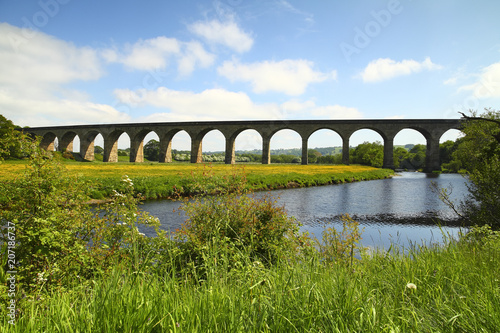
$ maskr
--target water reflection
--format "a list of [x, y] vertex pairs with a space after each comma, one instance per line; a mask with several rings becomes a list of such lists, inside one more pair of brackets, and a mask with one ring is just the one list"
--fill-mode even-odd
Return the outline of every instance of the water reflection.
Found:
[[[456, 174], [428, 175], [420, 173], [402, 173], [390, 179], [326, 186], [270, 191], [280, 205], [284, 205], [288, 213], [298, 219], [303, 225], [302, 229], [320, 238], [325, 224], [341, 230], [342, 224], [339, 218], [342, 214], [349, 214], [359, 222], [364, 229], [363, 238], [363, 246], [388, 248], [393, 241], [402, 246], [407, 246], [411, 243], [441, 242], [444, 235], [456, 236], [460, 226], [455, 213], [441, 201], [431, 188], [431, 182], [435, 182], [439, 188], [453, 187], [451, 198], [457, 202], [462, 199], [467, 192], [465, 180], [462, 176]], [[179, 207], [180, 202], [160, 201], [148, 201], [141, 207], [160, 219], [164, 230], [173, 230], [178, 229], [185, 219], [184, 213], [172, 212]], [[264, 192], [257, 192], [256, 197], [264, 196]]]

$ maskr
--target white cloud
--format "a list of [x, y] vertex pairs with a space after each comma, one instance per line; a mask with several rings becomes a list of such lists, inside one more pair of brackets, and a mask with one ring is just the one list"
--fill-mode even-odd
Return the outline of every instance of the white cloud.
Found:
[[420, 72], [423, 70], [437, 70], [442, 68], [442, 66], [432, 63], [431, 59], [428, 56], [422, 63], [414, 60], [404, 60], [400, 62], [387, 58], [381, 58], [371, 61], [360, 75], [364, 82], [377, 82], [387, 80], [399, 76], [407, 75]]
[[78, 47], [73, 44], [55, 38], [39, 31], [29, 31], [4, 23], [0, 27], [0, 84], [0, 109], [3, 115], [19, 125], [24, 126], [33, 126], [63, 124], [114, 122], [128, 120], [128, 116], [107, 105], [93, 103], [89, 102], [86, 94], [79, 91], [67, 89], [65, 85], [73, 82], [95, 80], [103, 75], [98, 52], [90, 47]]
[[443, 82], [444, 85], [455, 85], [457, 83], [458, 79], [458, 77], [454, 76], [455, 77], [450, 77], [450, 78], [444, 81]]
[[200, 43], [196, 41], [191, 41], [193, 42], [184, 43], [185, 47], [184, 55], [179, 58], [178, 63], [178, 70], [181, 75], [188, 75], [193, 72], [197, 64], [198, 65], [203, 68], [211, 66], [215, 60], [215, 56], [212, 54], [207, 52]]
[[229, 61], [225, 61], [218, 69], [218, 73], [233, 82], [237, 81], [250, 82], [254, 92], [261, 93], [270, 91], [281, 92], [290, 95], [299, 95], [304, 93], [309, 84], [317, 82], [321, 82], [329, 78], [336, 79], [336, 70], [329, 74], [324, 74], [313, 69], [313, 62], [301, 59], [297, 60], [286, 59], [278, 62], [274, 61], [266, 61], [247, 64], [242, 64], [235, 60]]
[[147, 121], [185, 121], [189, 120], [240, 119], [278, 119], [280, 115], [279, 107], [275, 104], [255, 104], [244, 92], [232, 92], [222, 89], [210, 89], [197, 93], [186, 91], [176, 91], [163, 87], [153, 90], [149, 90], [141, 89], [134, 91], [127, 89], [119, 89], [115, 90], [115, 96], [120, 102], [136, 106], [150, 105], [160, 108], [167, 108], [171, 112], [159, 113], [147, 117]]
[[143, 70], [164, 69], [167, 65], [167, 60], [171, 55], [180, 54], [180, 43], [175, 39], [162, 36], [146, 40], [140, 40], [133, 45], [126, 45], [126, 56], [118, 57], [117, 60], [129, 68]]
[[77, 80], [92, 80], [97, 79], [103, 74], [96, 51], [88, 47], [77, 47], [72, 44], [54, 38], [38, 31], [35, 38], [24, 39], [22, 44], [13, 47], [11, 38], [23, 38], [23, 29], [2, 22], [0, 26], [0, 81], [0, 86], [19, 91], [28, 92], [30, 88], [39, 91], [51, 87]]
[[180, 75], [185, 76], [191, 74], [197, 66], [204, 68], [208, 67], [214, 63], [215, 55], [206, 51], [203, 47], [201, 43], [197, 41], [185, 42], [180, 41], [174, 38], [168, 38], [164, 36], [160, 36], [155, 38], [144, 40], [140, 40], [132, 45], [129, 44], [125, 45], [124, 50], [120, 51], [116, 49], [106, 49], [101, 51], [101, 56], [109, 62], [115, 62], [124, 64], [128, 69], [149, 71], [154, 70], [163, 70], [168, 67], [169, 63], [172, 59], [177, 62], [178, 71]]
[[473, 84], [460, 87], [458, 91], [464, 90], [468, 90], [473, 92], [474, 97], [479, 98], [500, 97], [500, 61], [489, 66], [484, 68], [479, 76], [479, 79]]
[[106, 123], [113, 123], [128, 122], [131, 120], [128, 115], [118, 111], [109, 105], [99, 104], [85, 101], [50, 98], [39, 99], [33, 98], [20, 98], [15, 95], [0, 91], [0, 107], [3, 111], [2, 112], [7, 118], [13, 120], [14, 123], [21, 126], [37, 126], [71, 124]]
[[205, 22], [196, 22], [188, 26], [188, 28], [192, 33], [205, 39], [209, 44], [221, 44], [237, 52], [241, 53], [249, 51], [253, 44], [253, 39], [250, 34], [243, 32], [235, 22], [231, 20], [223, 22], [216, 20]]

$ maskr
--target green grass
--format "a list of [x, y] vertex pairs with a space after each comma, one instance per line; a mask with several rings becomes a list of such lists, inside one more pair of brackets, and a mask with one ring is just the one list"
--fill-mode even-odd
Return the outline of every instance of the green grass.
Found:
[[[326, 265], [313, 255], [304, 260], [284, 262], [267, 268], [257, 263], [248, 262], [239, 270], [225, 272], [216, 262], [203, 282], [195, 282], [188, 277], [177, 277], [175, 273], [169, 274], [138, 272], [116, 268], [109, 277], [100, 279], [93, 284], [42, 296], [39, 301], [23, 301], [23, 314], [11, 332], [497, 332], [500, 324], [500, 242], [498, 238], [490, 243], [469, 243], [450, 241], [441, 247], [418, 248], [402, 253], [379, 253], [364, 257], [356, 266]], [[409, 281], [417, 286], [417, 290], [406, 288]], [[10, 327], [3, 315], [3, 328]]]
[[[141, 194], [147, 199], [170, 198], [178, 195], [185, 196], [193, 194], [196, 190], [196, 185], [204, 175], [210, 174], [215, 184], [213, 190], [215, 192], [227, 185], [227, 180], [222, 179], [229, 174], [239, 177], [246, 177], [248, 181], [248, 188], [253, 190], [276, 189], [281, 188], [314, 186], [357, 181], [387, 178], [393, 175], [393, 171], [388, 169], [379, 169], [367, 166], [353, 165], [314, 165], [276, 164], [265, 165], [259, 164], [239, 164], [235, 165], [217, 164], [165, 163], [139, 163], [135, 164], [126, 162], [112, 163], [92, 162], [88, 163], [63, 160], [64, 166], [73, 174], [87, 180], [92, 189], [92, 198], [97, 199], [103, 199], [110, 196], [113, 191], [119, 189], [122, 175], [128, 175], [133, 181], [136, 192]], [[6, 161], [0, 165], [0, 181], [9, 181], [20, 175], [26, 167], [27, 161]]]

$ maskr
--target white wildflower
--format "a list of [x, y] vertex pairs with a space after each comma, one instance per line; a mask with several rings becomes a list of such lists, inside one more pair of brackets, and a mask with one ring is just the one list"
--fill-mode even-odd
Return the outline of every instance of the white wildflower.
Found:
[[124, 197], [124, 196], [123, 194], [118, 192], [115, 190], [113, 190], [113, 195], [116, 197]]
[[41, 284], [42, 283], [48, 280], [46, 279], [48, 278], [44, 278], [45, 272], [41, 272], [43, 273], [37, 273], [37, 283]]
[[417, 286], [415, 284], [411, 283], [407, 283], [406, 288], [410, 289], [414, 289], [415, 291], [417, 288]]
[[130, 186], [133, 186], [133, 183], [131, 179], [126, 175], [125, 174], [122, 178], [122, 181], [126, 183]]

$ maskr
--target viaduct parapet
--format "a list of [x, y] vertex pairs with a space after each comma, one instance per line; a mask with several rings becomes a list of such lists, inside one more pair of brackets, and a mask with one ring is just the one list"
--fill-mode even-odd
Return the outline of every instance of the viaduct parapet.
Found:
[[257, 131], [262, 136], [262, 164], [270, 164], [270, 140], [276, 132], [285, 129], [293, 130], [301, 136], [302, 142], [302, 164], [308, 164], [308, 139], [314, 132], [324, 129], [329, 129], [339, 134], [343, 142], [343, 164], [349, 164], [349, 141], [352, 134], [360, 129], [372, 129], [383, 137], [384, 151], [383, 168], [394, 168], [393, 151], [393, 144], [394, 138], [402, 129], [412, 129], [421, 133], [427, 141], [426, 162], [426, 172], [440, 170], [439, 151], [439, 140], [444, 133], [451, 129], [460, 129], [461, 119], [411, 119], [377, 120], [362, 119], [364, 120], [276, 120], [242, 121], [188, 122], [136, 123], [41, 127], [26, 128], [26, 132], [42, 137], [41, 147], [48, 150], [54, 150], [56, 137], [58, 141], [58, 151], [73, 151], [73, 140], [78, 135], [80, 142], [80, 153], [83, 159], [90, 161], [94, 160], [94, 141], [97, 135], [101, 134], [104, 140], [104, 162], [118, 162], [118, 138], [126, 132], [130, 139], [130, 162], [144, 162], [143, 148], [145, 136], [152, 131], [158, 135], [160, 142], [159, 162], [172, 162], [171, 148], [173, 136], [180, 131], [186, 131], [191, 138], [191, 163], [202, 163], [202, 140], [207, 133], [213, 130], [218, 130], [225, 136], [225, 164], [235, 164], [235, 140], [240, 133], [249, 129]]

